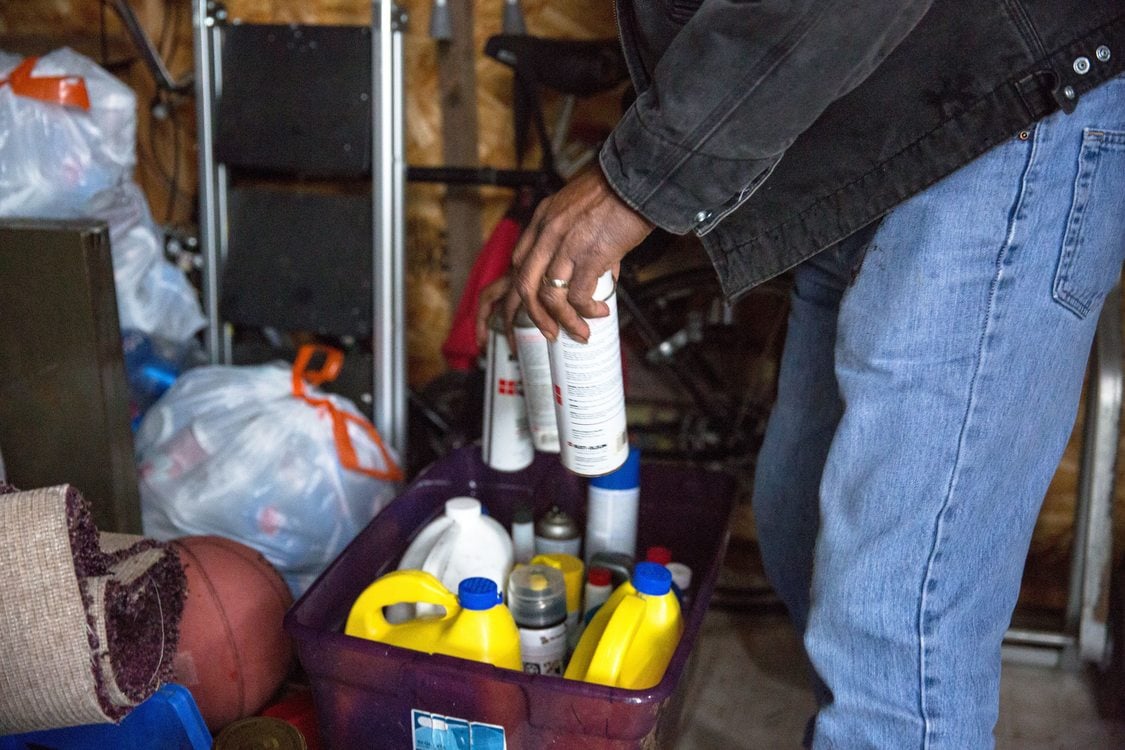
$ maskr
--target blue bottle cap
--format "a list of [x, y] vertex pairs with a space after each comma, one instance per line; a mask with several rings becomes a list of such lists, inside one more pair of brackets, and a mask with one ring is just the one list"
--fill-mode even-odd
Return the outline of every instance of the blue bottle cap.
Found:
[[462, 580], [458, 587], [458, 599], [463, 609], [479, 611], [488, 610], [501, 603], [502, 600], [496, 583], [490, 579], [482, 577], [471, 577]]
[[653, 596], [661, 596], [666, 594], [671, 590], [672, 582], [671, 573], [662, 565], [646, 561], [637, 563], [634, 568], [632, 580], [633, 587], [640, 593]]
[[631, 445], [626, 459], [622, 466], [608, 474], [590, 479], [590, 486], [598, 488], [612, 490], [627, 490], [639, 487], [640, 481], [640, 452], [637, 447]]

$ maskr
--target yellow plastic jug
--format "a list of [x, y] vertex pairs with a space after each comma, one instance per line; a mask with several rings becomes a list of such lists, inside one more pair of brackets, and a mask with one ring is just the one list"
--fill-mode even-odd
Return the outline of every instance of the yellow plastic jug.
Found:
[[679, 602], [671, 588], [671, 574], [664, 566], [642, 561], [635, 566], [632, 580], [619, 586], [597, 612], [583, 633], [565, 672], [565, 678], [630, 689], [647, 689], [659, 683], [672, 657], [683, 630], [683, 622]]
[[566, 623], [568, 642], [569, 647], [572, 651], [576, 645], [581, 628], [580, 624], [582, 609], [582, 598], [584, 591], [584, 565], [580, 558], [564, 553], [548, 553], [537, 555], [530, 560], [531, 564], [546, 565], [560, 570], [563, 574], [567, 597], [567, 618]]
[[[496, 583], [487, 578], [473, 577], [461, 580], [456, 597], [432, 574], [415, 570], [401, 570], [384, 575], [371, 584], [357, 599], [350, 612], [345, 628], [347, 634], [419, 651], [455, 656], [520, 671], [523, 666], [519, 648], [519, 632], [510, 612], [503, 604]], [[384, 617], [383, 607], [406, 602], [435, 604], [445, 608], [445, 614], [392, 624]]]

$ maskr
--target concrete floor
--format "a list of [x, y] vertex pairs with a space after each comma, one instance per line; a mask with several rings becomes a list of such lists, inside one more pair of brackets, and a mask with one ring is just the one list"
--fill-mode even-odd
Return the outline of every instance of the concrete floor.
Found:
[[[806, 685], [803, 654], [784, 614], [737, 614], [714, 610], [709, 611], [698, 646], [697, 663], [690, 687], [688, 717], [677, 750], [769, 750], [799, 747], [805, 724], [813, 709], [813, 699]], [[1125, 748], [1125, 723], [1100, 719], [1095, 703], [1092, 676], [1085, 673], [1005, 663], [1002, 676], [1000, 717], [995, 733], [998, 750], [1072, 750]]]

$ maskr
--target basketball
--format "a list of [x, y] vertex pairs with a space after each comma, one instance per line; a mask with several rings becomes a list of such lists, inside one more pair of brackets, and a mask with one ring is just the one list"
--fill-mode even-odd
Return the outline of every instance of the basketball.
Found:
[[277, 691], [291, 666], [292, 644], [283, 629], [283, 618], [293, 598], [282, 578], [260, 553], [238, 542], [215, 536], [196, 536], [179, 538], [171, 543], [185, 568], [187, 592], [180, 629], [180, 639], [174, 662], [175, 681], [190, 690], [209, 728], [214, 732], [234, 721], [257, 713]]

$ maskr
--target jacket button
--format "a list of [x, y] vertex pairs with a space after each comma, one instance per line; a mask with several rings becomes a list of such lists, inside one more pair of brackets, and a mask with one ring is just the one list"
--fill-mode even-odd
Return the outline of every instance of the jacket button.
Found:
[[1068, 85], [1064, 88], [1062, 93], [1067, 99], [1071, 100], [1075, 98], [1076, 93], [1073, 87]]
[[712, 217], [712, 212], [705, 210], [700, 210], [695, 216], [695, 220], [697, 224], [701, 224], [707, 221]]
[[1073, 70], [1080, 75], [1084, 75], [1089, 72], [1091, 66], [1089, 58], [1081, 56], [1074, 60], [1073, 65]]
[[1102, 62], [1107, 62], [1111, 56], [1111, 52], [1108, 46], [1102, 45], [1096, 49], [1095, 54], [1098, 60]]

